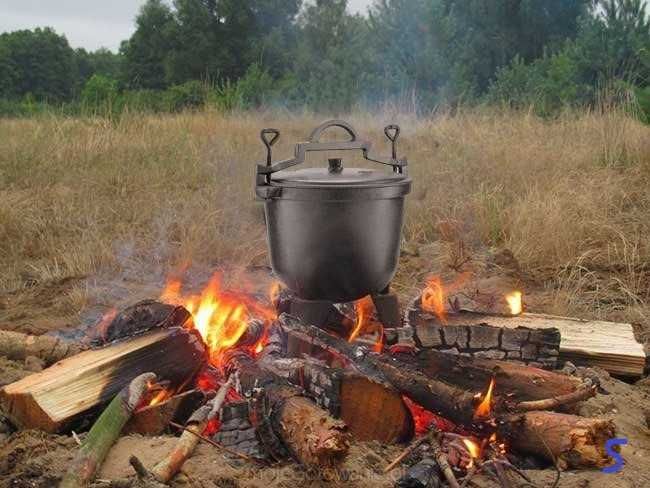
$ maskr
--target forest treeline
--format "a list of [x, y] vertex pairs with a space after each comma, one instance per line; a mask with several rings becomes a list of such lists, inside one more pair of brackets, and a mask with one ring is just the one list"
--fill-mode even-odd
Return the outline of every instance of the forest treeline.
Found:
[[595, 105], [604, 87], [640, 107], [640, 116], [650, 117], [650, 22], [644, 0], [375, 0], [366, 15], [350, 14], [345, 0], [152, 0], [146, 1], [137, 16], [135, 33], [122, 43], [118, 53], [103, 49], [92, 52], [71, 48], [64, 36], [47, 27], [0, 34], [0, 113], [7, 115], [29, 114], [51, 108], [72, 113], [120, 112], [124, 110], [173, 111], [210, 104], [224, 110], [277, 106], [333, 112], [395, 104], [422, 111], [461, 104], [492, 103], [518, 107], [533, 107], [540, 114], [552, 114], [568, 106]]

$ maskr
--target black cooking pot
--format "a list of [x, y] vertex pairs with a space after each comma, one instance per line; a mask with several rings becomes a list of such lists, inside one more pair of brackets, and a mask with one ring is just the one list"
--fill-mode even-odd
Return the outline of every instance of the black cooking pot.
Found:
[[[297, 144], [294, 158], [272, 163], [271, 148], [280, 136], [276, 129], [265, 129], [260, 133], [267, 150], [267, 163], [257, 165], [256, 193], [265, 203], [268, 243], [273, 270], [286, 286], [303, 299], [347, 302], [384, 291], [394, 276], [397, 266], [403, 219], [404, 196], [410, 192], [411, 182], [406, 173], [407, 160], [396, 158], [396, 143], [400, 130], [396, 125], [387, 126], [384, 132], [392, 144], [392, 157], [387, 159], [370, 156], [371, 142], [360, 141], [355, 130], [345, 121], [333, 120], [324, 123], [313, 131], [308, 141]], [[290, 167], [303, 163], [307, 152], [316, 151], [340, 151], [361, 150], [365, 159], [392, 167], [392, 172], [344, 167], [341, 159], [329, 159], [328, 167], [287, 171]], [[343, 128], [351, 136], [348, 141], [320, 142], [321, 134], [330, 127]]]

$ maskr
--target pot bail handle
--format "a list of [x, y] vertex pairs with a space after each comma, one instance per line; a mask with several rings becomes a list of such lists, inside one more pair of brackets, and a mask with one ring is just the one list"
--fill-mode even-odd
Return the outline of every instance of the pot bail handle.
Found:
[[332, 127], [338, 127], [344, 129], [350, 136], [350, 140], [346, 142], [354, 142], [358, 140], [358, 136], [354, 128], [348, 123], [342, 120], [332, 120], [325, 122], [313, 130], [309, 137], [309, 143], [319, 143], [322, 133], [326, 130]]

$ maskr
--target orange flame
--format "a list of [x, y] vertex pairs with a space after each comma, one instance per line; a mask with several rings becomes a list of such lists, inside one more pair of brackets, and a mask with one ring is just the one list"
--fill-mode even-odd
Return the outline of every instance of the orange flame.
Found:
[[355, 326], [349, 337], [348, 342], [354, 342], [365, 328], [374, 307], [372, 300], [370, 296], [367, 296], [355, 302], [356, 319]]
[[518, 291], [514, 291], [505, 296], [505, 298], [509, 307], [512, 315], [517, 315], [521, 314], [523, 310], [522, 299], [522, 292]]
[[[181, 293], [181, 283], [177, 280], [173, 280], [167, 283], [161, 297], [165, 302], [184, 305], [192, 316], [190, 327], [198, 331], [209, 349], [211, 360], [214, 364], [219, 364], [224, 352], [235, 345], [246, 331], [250, 319], [255, 315], [268, 321], [276, 317], [274, 311], [242, 293], [226, 292], [221, 289], [219, 275], [214, 275], [200, 295], [183, 297]], [[259, 351], [263, 346], [260, 341], [252, 348], [251, 352]]]
[[447, 319], [445, 303], [446, 298], [444, 289], [440, 277], [434, 276], [428, 280], [426, 288], [423, 291], [421, 301], [423, 310], [433, 313], [437, 316], [441, 323], [445, 324], [447, 323]]
[[488, 387], [487, 391], [483, 397], [482, 395], [482, 401], [477, 407], [474, 414], [474, 419], [480, 419], [489, 418], [491, 414], [491, 410], [493, 398], [493, 393], [495, 385], [495, 380], [496, 379], [492, 378]]
[[480, 445], [468, 438], [465, 438], [462, 440], [470, 456], [471, 460], [467, 468], [473, 467], [475, 459], [479, 459], [481, 455], [481, 450]]

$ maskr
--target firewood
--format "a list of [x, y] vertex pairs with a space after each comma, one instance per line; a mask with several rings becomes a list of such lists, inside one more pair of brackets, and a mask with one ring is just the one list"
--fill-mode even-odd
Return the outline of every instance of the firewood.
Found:
[[88, 433], [60, 485], [61, 488], [75, 488], [85, 486], [93, 480], [97, 471], [128, 420], [156, 379], [156, 375], [152, 373], [144, 373], [135, 378], [113, 399], [94, 424]]
[[4, 356], [12, 360], [24, 360], [31, 355], [44, 361], [46, 366], [50, 365], [67, 357], [77, 354], [88, 347], [54, 336], [46, 335], [37, 336], [29, 335], [18, 332], [0, 330], [0, 356]]
[[404, 354], [396, 356], [402, 361], [410, 363], [426, 375], [474, 392], [482, 391], [494, 376], [499, 391], [508, 395], [509, 400], [515, 403], [534, 400], [541, 400], [563, 395], [571, 394], [583, 386], [580, 379], [570, 376], [515, 362], [487, 359], [463, 357], [432, 350], [422, 350], [415, 356]]
[[85, 351], [77, 355], [60, 361], [44, 371], [31, 375], [0, 390], [0, 404], [6, 416], [16, 425], [23, 428], [36, 428], [53, 433], [70, 429], [86, 415], [109, 401], [135, 377], [144, 372], [151, 371], [170, 383], [170, 388], [177, 388], [193, 377], [206, 359], [205, 347], [197, 332], [179, 328], [171, 328], [151, 332], [101, 349]]
[[183, 307], [164, 303], [154, 300], [144, 300], [126, 308], [112, 316], [105, 317], [92, 331], [86, 341], [94, 346], [99, 346], [134, 336], [156, 328], [181, 327], [191, 318], [191, 314]]
[[[276, 457], [277, 451], [284, 446], [297, 461], [308, 467], [329, 468], [340, 464], [347, 455], [349, 447], [349, 437], [344, 422], [332, 418], [329, 413], [316, 405], [298, 388], [289, 384], [285, 379], [261, 367], [248, 355], [240, 351], [234, 351], [229, 356], [226, 369], [237, 374], [242, 395], [249, 396], [263, 391], [263, 400], [256, 403], [263, 408], [253, 410], [253, 419], [261, 439], [270, 454]], [[276, 445], [274, 435], [281, 440], [281, 445]]]
[[193, 453], [200, 439], [200, 436], [206, 428], [209, 422], [217, 417], [229, 390], [232, 386], [234, 378], [231, 376], [228, 381], [221, 386], [213, 400], [197, 410], [191, 417], [187, 424], [187, 430], [182, 432], [181, 436], [172, 451], [152, 468], [151, 473], [159, 482], [168, 483], [180, 470], [185, 462]]
[[128, 423], [123, 429], [124, 433], [134, 433], [152, 436], [159, 435], [166, 431], [171, 422], [174, 420], [184, 423], [199, 405], [203, 404], [206, 398], [205, 394], [199, 390], [190, 390], [174, 396], [166, 400], [156, 404], [145, 406], [134, 413]]
[[561, 469], [568, 469], [590, 467], [603, 467], [611, 462], [605, 449], [605, 444], [607, 440], [615, 437], [615, 426], [612, 420], [604, 419], [585, 418], [573, 415], [550, 412], [533, 411], [501, 418], [498, 422], [500, 434], [508, 440], [514, 450], [536, 455], [551, 462], [557, 462]]
[[[475, 401], [472, 393], [434, 378], [429, 378], [412, 365], [385, 355], [367, 353], [315, 327], [305, 325], [284, 314], [280, 319], [290, 336], [321, 350], [342, 357], [362, 373], [369, 370], [373, 374], [379, 374], [401, 392], [428, 410], [439, 414], [460, 425], [471, 426], [474, 422]], [[566, 459], [566, 463], [572, 467], [599, 466], [606, 462], [607, 457], [603, 451], [605, 440], [612, 437], [615, 430], [613, 422], [551, 412], [528, 412], [513, 416], [509, 414], [505, 407], [508, 403], [496, 397], [492, 416], [503, 421], [501, 431], [513, 448], [541, 455], [549, 459], [553, 456]]]
[[[513, 331], [519, 328], [541, 331], [557, 328], [561, 336], [559, 347], [559, 359], [583, 366], [600, 367], [614, 375], [637, 377], [642, 376], [646, 363], [646, 355], [642, 345], [636, 340], [632, 324], [579, 319], [532, 313], [525, 313], [515, 316], [486, 315], [466, 313], [449, 314], [447, 325], [451, 328], [475, 327], [484, 324], [493, 328]], [[435, 347], [435, 342], [431, 342], [427, 325], [428, 320], [418, 315], [417, 310], [411, 307], [408, 321], [415, 330], [415, 335], [425, 339], [426, 347]], [[435, 318], [431, 318], [431, 323], [435, 323]]]
[[287, 378], [291, 383], [305, 389], [314, 399], [318, 405], [326, 409], [335, 417], [343, 419], [354, 439], [361, 441], [375, 440], [383, 443], [392, 444], [403, 441], [412, 435], [413, 427], [412, 416], [399, 391], [379, 377], [371, 377], [341, 368], [332, 368], [313, 360], [294, 358], [281, 358], [270, 361], [266, 359], [258, 362], [260, 366]]

